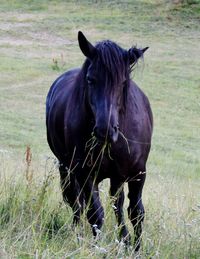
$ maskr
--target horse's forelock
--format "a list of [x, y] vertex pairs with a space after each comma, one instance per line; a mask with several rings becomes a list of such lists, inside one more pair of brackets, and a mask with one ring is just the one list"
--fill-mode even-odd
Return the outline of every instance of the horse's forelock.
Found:
[[113, 87], [114, 86], [117, 85], [125, 80], [128, 80], [129, 76], [129, 67], [128, 62], [126, 56], [126, 51], [124, 50], [115, 43], [111, 41], [107, 40], [108, 41], [103, 41], [99, 43], [95, 46], [98, 52], [96, 59], [97, 65], [100, 68], [102, 66], [104, 67], [106, 74], [105, 72], [106, 81], [111, 83]]

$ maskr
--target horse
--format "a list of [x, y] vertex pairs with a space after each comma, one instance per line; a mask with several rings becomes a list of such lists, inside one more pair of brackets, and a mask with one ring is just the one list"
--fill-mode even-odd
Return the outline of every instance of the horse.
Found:
[[86, 215], [94, 236], [97, 236], [104, 222], [104, 211], [100, 199], [98, 184], [106, 178], [110, 178], [110, 194], [119, 229], [119, 238], [130, 245], [131, 237], [125, 223], [123, 205], [125, 197], [124, 192], [124, 185], [128, 183], [128, 196], [129, 200], [128, 215], [134, 229], [134, 241], [135, 251], [139, 251], [141, 240], [142, 229], [145, 211], [142, 201], [142, 191], [146, 176], [146, 163], [150, 151], [153, 126], [153, 118], [149, 100], [140, 88], [130, 78], [131, 72], [148, 47], [143, 49], [132, 47], [127, 51], [114, 42], [109, 40], [98, 42], [95, 46], [87, 40], [83, 33], [78, 31], [78, 41], [80, 49], [86, 58], [81, 68], [72, 69], [59, 76], [52, 85], [48, 93], [46, 101], [46, 117], [47, 139], [50, 148], [59, 161], [60, 182], [64, 201], [70, 205], [73, 211], [73, 224], [80, 223], [80, 218], [84, 210], [87, 209]]

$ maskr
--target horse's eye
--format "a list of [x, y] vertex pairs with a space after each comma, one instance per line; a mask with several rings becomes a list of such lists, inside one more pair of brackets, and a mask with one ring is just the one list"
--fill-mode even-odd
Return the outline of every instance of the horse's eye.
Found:
[[93, 85], [95, 84], [95, 79], [88, 77], [87, 76], [87, 81], [88, 85], [92, 86]]
[[125, 81], [123, 81], [122, 85], [123, 83], [123, 87], [126, 87], [127, 83], [126, 79]]

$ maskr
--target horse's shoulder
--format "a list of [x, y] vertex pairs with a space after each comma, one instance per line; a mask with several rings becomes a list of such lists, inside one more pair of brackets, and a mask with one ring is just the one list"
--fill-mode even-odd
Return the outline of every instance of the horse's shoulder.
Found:
[[50, 88], [47, 96], [46, 103], [47, 107], [51, 104], [52, 100], [56, 98], [56, 97], [60, 95], [64, 96], [68, 91], [66, 90], [69, 90], [71, 85], [72, 85], [80, 70], [79, 68], [75, 68], [65, 72], [58, 77], [53, 83]]
[[79, 68], [74, 68], [76, 69], [72, 69], [65, 72], [58, 77], [53, 83], [49, 91], [49, 93], [50, 93], [57, 88], [62, 87], [64, 84], [65, 86], [67, 82], [70, 81], [74, 80], [78, 74], [80, 70]]

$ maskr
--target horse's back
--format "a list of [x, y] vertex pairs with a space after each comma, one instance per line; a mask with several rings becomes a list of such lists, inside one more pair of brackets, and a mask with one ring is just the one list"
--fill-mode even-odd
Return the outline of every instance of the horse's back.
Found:
[[52, 85], [48, 93], [46, 101], [46, 119], [47, 135], [47, 139], [51, 149], [56, 156], [60, 159], [60, 155], [65, 153], [64, 149], [64, 115], [66, 110], [67, 104], [73, 89], [75, 81], [80, 69], [74, 69], [66, 72], [57, 78]]

